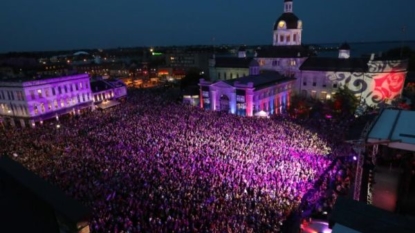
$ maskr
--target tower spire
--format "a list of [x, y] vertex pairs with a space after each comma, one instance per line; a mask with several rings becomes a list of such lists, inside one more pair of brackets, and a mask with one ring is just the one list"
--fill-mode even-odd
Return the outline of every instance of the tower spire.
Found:
[[284, 0], [284, 13], [292, 13], [293, 11], [293, 0]]

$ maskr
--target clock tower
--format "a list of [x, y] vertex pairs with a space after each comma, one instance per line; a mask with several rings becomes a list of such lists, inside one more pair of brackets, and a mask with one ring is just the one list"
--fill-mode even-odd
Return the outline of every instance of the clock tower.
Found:
[[284, 12], [276, 21], [274, 25], [273, 40], [273, 46], [284, 46], [297, 45], [301, 45], [302, 33], [302, 22], [293, 12], [293, 0], [284, 0]]

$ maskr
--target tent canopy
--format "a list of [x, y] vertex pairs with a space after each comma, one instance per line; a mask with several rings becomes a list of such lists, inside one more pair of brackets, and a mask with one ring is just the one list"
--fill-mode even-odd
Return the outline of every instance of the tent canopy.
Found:
[[254, 115], [256, 116], [261, 117], [267, 117], [268, 115], [268, 113], [262, 110], [258, 112]]
[[98, 108], [102, 109], [106, 109], [117, 105], [121, 103], [120, 102], [113, 100], [106, 100], [108, 101], [104, 101], [97, 105], [98, 107]]
[[415, 151], [415, 111], [411, 111], [390, 109], [384, 109], [380, 114], [378, 118], [377, 118], [369, 132], [367, 140], [368, 143], [377, 143], [389, 146], [389, 147], [394, 148], [411, 151]]

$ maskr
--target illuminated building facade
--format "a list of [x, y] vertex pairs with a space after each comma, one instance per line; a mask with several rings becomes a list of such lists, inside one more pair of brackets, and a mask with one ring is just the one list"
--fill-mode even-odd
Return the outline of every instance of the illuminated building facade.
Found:
[[349, 50], [343, 49], [349, 46], [342, 45], [339, 50], [339, 58], [327, 58], [311, 57], [306, 60], [300, 68], [301, 72], [300, 77], [298, 77], [297, 87], [302, 95], [317, 98], [323, 101], [328, 99], [341, 87], [346, 87], [359, 98], [362, 104], [369, 106], [376, 106], [379, 102], [384, 102], [388, 103], [395, 98], [400, 96], [404, 86], [408, 63], [407, 60], [394, 59], [371, 56], [370, 58], [349, 58], [350, 54]]
[[12, 126], [19, 122], [23, 128], [28, 124], [34, 127], [37, 122], [42, 123], [44, 119], [57, 118], [61, 115], [70, 113], [75, 114], [79, 114], [82, 109], [90, 109], [93, 105], [89, 76], [85, 74], [80, 75], [76, 75], [50, 78], [32, 79], [21, 80], [13, 79], [0, 81], [0, 115], [2, 119], [9, 121]]
[[[276, 21], [274, 25], [272, 46], [257, 49], [253, 57], [247, 57], [243, 49], [239, 49], [237, 57], [214, 57], [209, 62], [210, 78], [212, 87], [220, 85], [214, 83], [232, 83], [228, 80], [236, 81], [241, 77], [245, 77], [252, 61], [256, 61], [259, 65], [259, 71], [274, 71], [286, 77], [291, 77], [295, 79], [294, 91], [303, 95], [324, 100], [330, 99], [339, 87], [347, 87], [360, 99], [361, 103], [370, 106], [375, 106], [381, 102], [387, 102], [401, 95], [404, 85], [407, 72], [407, 60], [397, 59], [380, 58], [373, 55], [369, 58], [351, 58], [350, 46], [345, 43], [339, 47], [339, 56], [334, 58], [314, 57], [311, 50], [301, 44], [303, 23], [293, 12], [293, 0], [284, 0], [284, 12]], [[207, 105], [219, 106], [216, 100], [210, 96], [206, 98], [208, 91], [206, 85], [201, 83], [201, 97], [205, 96], [205, 103], [201, 102], [204, 107], [209, 98], [214, 102]], [[218, 110], [218, 107], [209, 107], [214, 110]], [[229, 111], [234, 112], [233, 107]], [[253, 75], [248, 75], [253, 79]]]
[[258, 63], [254, 60], [250, 63], [249, 75], [231, 80], [225, 80], [212, 83], [201, 79], [199, 84], [200, 88], [200, 107], [208, 110], [223, 111], [243, 116], [253, 116], [257, 113], [262, 112], [269, 114], [277, 114], [282, 112], [289, 106], [291, 93], [295, 85], [295, 79], [290, 77], [283, 76], [274, 71], [264, 71], [260, 72]]

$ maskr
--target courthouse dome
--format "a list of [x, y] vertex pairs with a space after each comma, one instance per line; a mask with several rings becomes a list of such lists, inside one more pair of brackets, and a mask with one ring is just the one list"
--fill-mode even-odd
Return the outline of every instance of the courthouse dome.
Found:
[[[293, 13], [289, 13], [285, 12], [287, 13], [283, 13], [276, 21], [274, 25], [274, 30], [280, 29], [279, 28], [280, 21], [281, 22], [285, 22], [284, 28], [287, 29], [295, 29], [299, 28], [299, 23], [300, 21], [298, 17]], [[281, 26], [280, 27], [281, 29]]]

